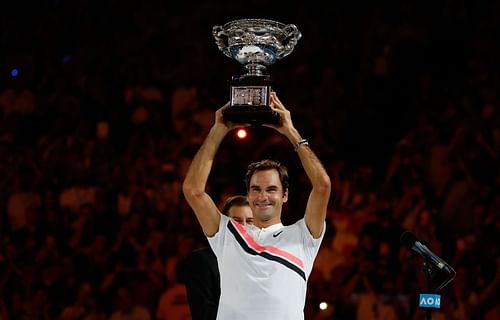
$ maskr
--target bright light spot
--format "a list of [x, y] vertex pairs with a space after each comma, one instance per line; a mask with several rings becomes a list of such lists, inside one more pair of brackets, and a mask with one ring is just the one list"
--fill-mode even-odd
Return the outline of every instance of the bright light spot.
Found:
[[321, 302], [319, 305], [320, 310], [326, 310], [328, 306], [329, 305], [325, 302]]
[[11, 70], [11, 76], [13, 77], [17, 77], [19, 73], [19, 70], [16, 68], [15, 68]]
[[247, 132], [246, 130], [241, 128], [237, 130], [236, 135], [239, 139], [245, 139], [247, 136]]

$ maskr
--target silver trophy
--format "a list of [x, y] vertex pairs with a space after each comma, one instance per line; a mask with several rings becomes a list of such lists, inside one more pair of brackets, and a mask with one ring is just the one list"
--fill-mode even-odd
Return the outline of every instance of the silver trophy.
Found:
[[264, 74], [266, 67], [287, 56], [293, 51], [297, 41], [301, 38], [301, 34], [295, 25], [291, 24], [286, 25], [275, 21], [263, 19], [242, 19], [229, 22], [221, 26], [217, 25], [213, 27], [212, 33], [220, 50], [227, 56], [239, 62], [245, 66], [247, 73], [243, 75], [233, 76], [230, 82], [230, 107], [226, 109], [223, 115], [226, 121], [237, 123], [246, 123], [254, 125], [269, 124], [276, 124], [280, 122], [279, 114], [270, 108], [271, 77]]

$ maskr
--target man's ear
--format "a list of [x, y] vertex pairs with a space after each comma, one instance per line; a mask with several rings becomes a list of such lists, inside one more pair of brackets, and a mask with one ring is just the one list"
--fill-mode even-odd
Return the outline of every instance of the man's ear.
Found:
[[288, 189], [286, 189], [286, 190], [283, 194], [283, 203], [286, 203], [288, 199]]

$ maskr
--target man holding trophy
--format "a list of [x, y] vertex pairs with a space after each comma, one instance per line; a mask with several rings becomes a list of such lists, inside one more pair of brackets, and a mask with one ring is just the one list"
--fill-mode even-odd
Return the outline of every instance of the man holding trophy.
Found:
[[[304, 319], [304, 309], [308, 279], [325, 231], [325, 218], [331, 190], [330, 180], [322, 164], [294, 126], [289, 112], [280, 101], [275, 92], [271, 91], [266, 78], [257, 72], [246, 77], [234, 79], [231, 90], [231, 101], [216, 112], [214, 124], [204, 142], [192, 161], [183, 184], [185, 198], [193, 210], [217, 258], [221, 279], [221, 295], [216, 319], [257, 319], [261, 320], [270, 319], [296, 320]], [[214, 202], [206, 192], [206, 185], [218, 147], [228, 132], [235, 128], [248, 124], [268, 126], [286, 136], [295, 150], [312, 185], [312, 189], [306, 207], [304, 217], [292, 225], [284, 226], [281, 222], [282, 206], [288, 201], [288, 173], [285, 167], [271, 159], [250, 164], [246, 175], [247, 197], [254, 216], [254, 225], [243, 226], [221, 214]], [[261, 62], [266, 60], [270, 64], [281, 57], [289, 44], [295, 45], [297, 37], [291, 39], [286, 36], [292, 28], [270, 20], [245, 19], [231, 22], [220, 28], [217, 35], [226, 35], [230, 54], [235, 57], [244, 56], [249, 65], [248, 70], [263, 70]]]

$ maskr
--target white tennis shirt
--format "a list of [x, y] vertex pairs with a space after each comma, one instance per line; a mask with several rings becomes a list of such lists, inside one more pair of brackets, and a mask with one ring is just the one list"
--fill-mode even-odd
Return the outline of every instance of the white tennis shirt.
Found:
[[208, 238], [209, 243], [217, 257], [221, 280], [221, 294], [217, 318], [219, 320], [241, 320], [245, 319], [260, 320], [304, 320], [304, 308], [308, 278], [325, 232], [325, 224], [321, 236], [315, 240], [310, 233], [303, 218], [290, 226], [284, 226], [280, 223], [261, 229], [251, 225], [243, 226], [222, 214], [218, 232], [212, 237]]

